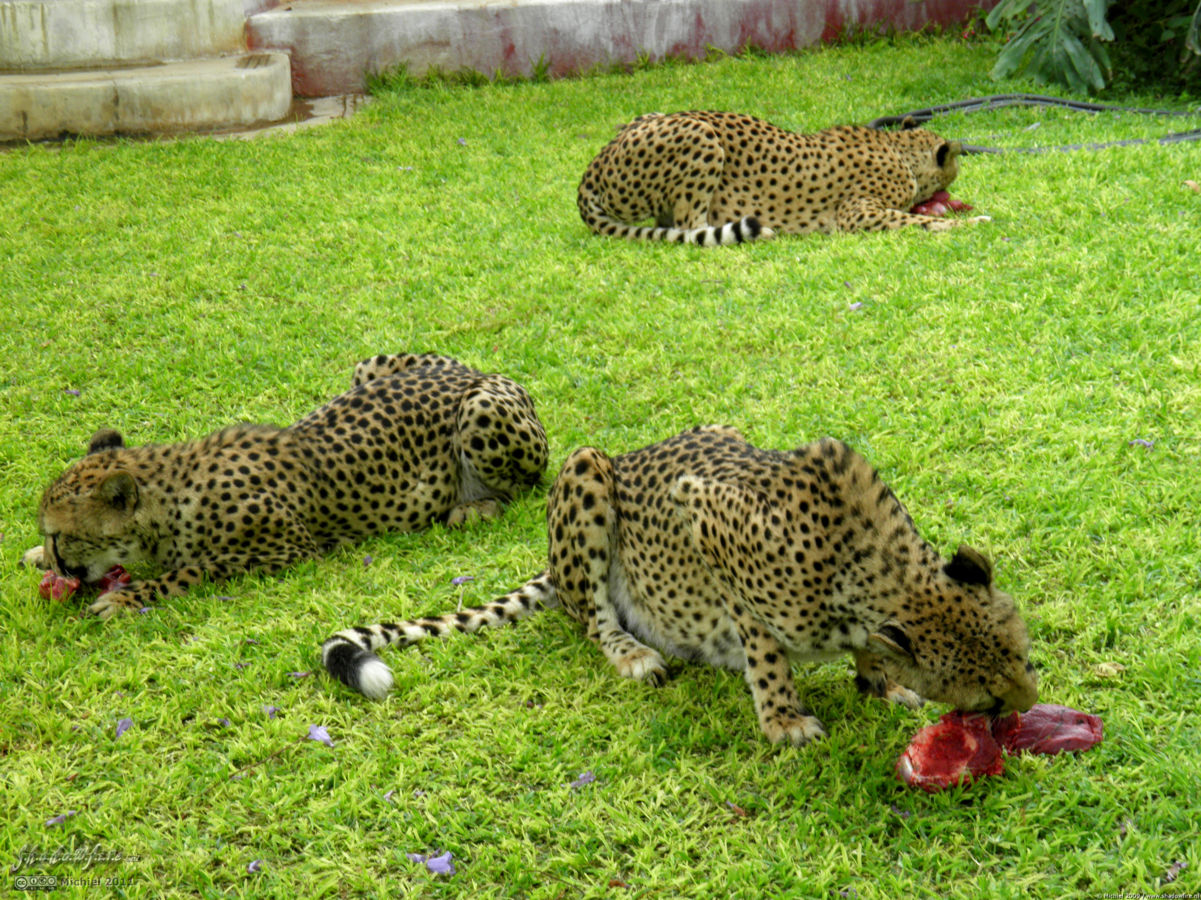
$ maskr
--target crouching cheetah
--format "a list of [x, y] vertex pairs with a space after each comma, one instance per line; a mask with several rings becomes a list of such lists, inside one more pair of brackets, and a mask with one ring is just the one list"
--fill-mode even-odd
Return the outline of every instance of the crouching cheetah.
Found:
[[489, 604], [450, 615], [348, 629], [326, 640], [322, 662], [337, 679], [373, 698], [381, 698], [392, 686], [390, 669], [373, 653], [380, 648], [517, 620], [537, 608], [561, 605], [622, 675], [658, 685], [666, 678], [663, 653], [744, 671], [761, 728], [769, 739], [801, 745], [826, 733], [797, 695], [790, 662], [823, 660], [850, 652], [856, 664], [855, 684], [865, 693], [915, 707], [925, 696], [967, 710], [1002, 712], [1028, 709], [1037, 699], [1037, 677], [1029, 660], [1027, 630], [1010, 597], [993, 587], [990, 563], [976, 551], [962, 546], [948, 563], [921, 539], [904, 507], [864, 459], [843, 443], [828, 438], [790, 452], [757, 449], [730, 427], [703, 427], [613, 459], [593, 447], [577, 450], [568, 458], [552, 488], [548, 504], [549, 568], [521, 587]]
[[[708, 246], [772, 237], [776, 232], [797, 233], [895, 229], [912, 224], [936, 232], [987, 218], [943, 219], [908, 212], [913, 205], [948, 187], [958, 175], [961, 144], [944, 140], [907, 120], [902, 131], [890, 132], [843, 125], [812, 134], [796, 134], [751, 116], [726, 112], [694, 111], [681, 113], [643, 115], [622, 128], [616, 138], [600, 151], [584, 173], [576, 198], [582, 219], [594, 233], [637, 239], [688, 242]], [[655, 227], [636, 224], [652, 217]]]
[[95, 584], [111, 566], [147, 565], [161, 574], [101, 595], [89, 609], [103, 618], [181, 593], [207, 578], [217, 580], [253, 570], [272, 572], [346, 542], [388, 530], [415, 531], [440, 518], [451, 525], [500, 513], [499, 502], [542, 479], [547, 459], [547, 439], [527, 391], [505, 376], [480, 373], [448, 357], [432, 355], [380, 356], [358, 363], [350, 390], [288, 428], [238, 424], [193, 442], [126, 448], [119, 432], [102, 429], [93, 436], [87, 455], [46, 488], [38, 513], [43, 544], [26, 552], [22, 562]]

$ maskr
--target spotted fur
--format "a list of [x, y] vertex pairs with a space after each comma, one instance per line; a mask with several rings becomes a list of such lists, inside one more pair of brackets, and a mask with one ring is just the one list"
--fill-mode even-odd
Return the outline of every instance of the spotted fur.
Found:
[[745, 671], [761, 728], [770, 740], [802, 744], [825, 733], [822, 725], [800, 701], [792, 675], [791, 661], [818, 661], [851, 653], [856, 663], [856, 684], [864, 693], [915, 706], [925, 696], [967, 710], [1003, 711], [1029, 708], [1037, 699], [1037, 677], [1030, 663], [1027, 630], [1010, 597], [994, 587], [990, 562], [965, 546], [947, 562], [919, 536], [907, 512], [869, 464], [846, 444], [828, 438], [789, 452], [755, 449], [735, 429], [705, 426], [616, 458], [586, 446], [567, 458], [550, 492], [548, 507], [549, 568], [491, 604], [450, 615], [347, 629], [326, 640], [322, 659], [334, 677], [376, 699], [392, 687], [392, 675], [375, 650], [516, 620], [541, 607], [562, 606], [623, 676], [661, 685], [667, 676], [662, 653]]
[[472, 518], [498, 516], [501, 502], [539, 481], [546, 469], [546, 436], [526, 390], [503, 375], [485, 375], [446, 357], [428, 355], [377, 356], [356, 366], [351, 389], [288, 428], [238, 424], [196, 441], [126, 448], [120, 434], [109, 429], [95, 433], [86, 455], [46, 488], [38, 514], [44, 542], [26, 553], [23, 562], [95, 583], [112, 565], [151, 567], [160, 574], [101, 595], [89, 610], [104, 617], [182, 593], [205, 579], [218, 580], [253, 570], [271, 572], [374, 533], [421, 530], [437, 519], [454, 526]]
[[[641, 116], [622, 128], [616, 138], [600, 151], [584, 173], [576, 198], [582, 219], [594, 233], [628, 238], [719, 245], [772, 237], [776, 232], [793, 233], [894, 229], [912, 225], [936, 232], [980, 219], [937, 218], [908, 212], [913, 205], [948, 187], [958, 175], [961, 145], [916, 127], [893, 132], [843, 125], [812, 134], [797, 134], [748, 115], [723, 112], [694, 111], [667, 115], [655, 113]], [[653, 217], [654, 227], [637, 224]]]

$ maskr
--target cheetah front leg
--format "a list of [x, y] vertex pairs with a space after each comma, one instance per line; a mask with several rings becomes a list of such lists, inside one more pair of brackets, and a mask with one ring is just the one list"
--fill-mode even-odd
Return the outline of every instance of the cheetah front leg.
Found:
[[[729, 591], [727, 610], [738, 630], [746, 657], [745, 675], [762, 731], [773, 743], [787, 740], [798, 747], [826, 735], [823, 724], [807, 710], [796, 691], [789, 654], [755, 612], [756, 600], [745, 595], [744, 588], [763, 560], [759, 558], [774, 531], [768, 520], [775, 518], [763, 499], [741, 487], [685, 475], [675, 484], [670, 495], [689, 528], [697, 550], [716, 577]], [[756, 548], [760, 553], [748, 559], [739, 557], [740, 548]]]
[[598, 645], [606, 657], [624, 677], [659, 685], [666, 681], [666, 670], [661, 654], [637, 640], [621, 626], [610, 579], [612, 565], [618, 553], [616, 514], [614, 507], [615, 477], [611, 458], [595, 448], [586, 447], [575, 451], [565, 462], [548, 498], [549, 558], [551, 577], [564, 609], [575, 619], [585, 625], [589, 639]]
[[890, 207], [877, 197], [854, 197], [843, 201], [836, 210], [836, 223], [839, 230], [844, 232], [894, 230], [909, 226], [918, 226], [930, 231], [946, 231], [960, 225], [991, 221], [987, 215], [965, 218], [941, 218], [916, 214]]
[[267, 508], [257, 521], [240, 522], [240, 528], [226, 536], [230, 550], [211, 550], [203, 559], [168, 570], [154, 578], [134, 581], [124, 587], [103, 594], [89, 606], [89, 612], [105, 620], [124, 612], [137, 612], [162, 599], [179, 596], [207, 581], [218, 582], [252, 571], [273, 573], [302, 560], [317, 556], [320, 548], [292, 510], [270, 510], [271, 498], [266, 493], [251, 498]]

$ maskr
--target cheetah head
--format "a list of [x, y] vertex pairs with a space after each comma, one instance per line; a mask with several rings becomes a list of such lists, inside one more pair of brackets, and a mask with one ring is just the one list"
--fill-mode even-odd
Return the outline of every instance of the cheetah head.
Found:
[[1010, 597], [993, 586], [991, 564], [983, 555], [963, 545], [935, 578], [933, 598], [901, 609], [893, 621], [880, 627], [869, 639], [869, 649], [885, 658], [887, 672], [895, 681], [932, 700], [949, 703], [959, 710], [1002, 715], [1015, 710], [1026, 711], [1038, 700], [1038, 675], [1029, 660], [1030, 642], [1025, 624]]
[[59, 574], [74, 576], [86, 583], [95, 583], [114, 565], [131, 566], [151, 559], [150, 547], [146, 538], [145, 511], [136, 477], [121, 466], [121, 454], [125, 443], [117, 431], [106, 429], [96, 432], [89, 445], [87, 456], [69, 468], [47, 488], [42, 497], [38, 516], [39, 528], [43, 536], [43, 561]]
[[892, 133], [897, 150], [901, 155], [916, 182], [913, 202], [919, 202], [929, 199], [935, 192], [947, 189], [959, 175], [959, 158], [962, 153], [962, 146], [959, 141], [947, 141], [927, 130], [915, 127]]

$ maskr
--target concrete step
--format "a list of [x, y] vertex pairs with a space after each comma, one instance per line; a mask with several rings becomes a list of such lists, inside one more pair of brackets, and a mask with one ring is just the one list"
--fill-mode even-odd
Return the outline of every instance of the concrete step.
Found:
[[254, 52], [223, 57], [126, 68], [0, 75], [0, 140], [39, 140], [69, 134], [103, 135], [222, 130], [284, 119], [291, 107], [290, 66], [286, 53]]
[[702, 59], [711, 47], [732, 53], [750, 44], [772, 52], [801, 48], [835, 36], [844, 25], [882, 24], [909, 31], [930, 23], [948, 24], [964, 21], [982, 0], [709, 0], [281, 0], [278, 6], [253, 13], [247, 19], [246, 38], [251, 49], [279, 49], [291, 53], [294, 94], [308, 97], [359, 92], [365, 88], [365, 74], [404, 65], [417, 76], [434, 66], [447, 71], [471, 69], [485, 74], [528, 75], [538, 66], [555, 76], [582, 71], [596, 65], [633, 62], [641, 53], [658, 60], [667, 55]]
[[0, 0], [0, 71], [25, 72], [113, 67], [217, 56], [244, 51], [245, 8], [242, 0]]

